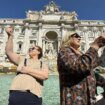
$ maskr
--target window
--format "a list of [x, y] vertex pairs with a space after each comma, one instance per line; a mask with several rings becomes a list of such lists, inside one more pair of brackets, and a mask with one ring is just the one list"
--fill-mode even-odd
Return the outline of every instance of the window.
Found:
[[18, 32], [20, 30], [17, 28], [16, 27], [15, 32]]
[[22, 48], [23, 42], [19, 41], [18, 44], [17, 54], [18, 52], [19, 54], [22, 50]]
[[36, 40], [30, 40], [30, 44], [32, 45], [36, 45]]
[[22, 46], [22, 44], [19, 44], [19, 50], [21, 50]]

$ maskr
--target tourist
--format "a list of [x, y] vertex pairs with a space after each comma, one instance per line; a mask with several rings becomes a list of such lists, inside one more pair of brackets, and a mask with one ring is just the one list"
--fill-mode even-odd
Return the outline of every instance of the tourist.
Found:
[[[102, 67], [97, 67], [96, 69], [95, 67], [95, 71], [96, 85], [96, 89], [97, 87], [96, 92], [96, 98], [97, 104], [95, 105], [104, 105], [105, 103], [105, 77], [100, 74], [100, 72], [102, 69]], [[99, 92], [100, 92], [100, 93], [99, 94]]]
[[95, 41], [91, 44], [89, 49], [83, 54], [80, 50], [79, 48], [80, 46], [81, 37], [79, 36], [77, 32], [73, 31], [75, 32], [70, 32], [72, 33], [64, 37], [63, 41], [62, 39], [62, 44], [58, 54], [58, 57], [57, 62], [59, 75], [60, 83], [60, 105], [94, 105], [96, 102], [95, 96], [96, 90], [96, 83], [94, 71], [93, 69], [99, 65], [98, 49], [104, 46], [105, 44], [105, 34], [102, 35], [95, 39]]
[[47, 79], [48, 77], [48, 66], [44, 61], [43, 63], [41, 59], [42, 55], [42, 49], [38, 46], [34, 46], [29, 48], [28, 52], [30, 57], [28, 58], [23, 57], [18, 54], [14, 53], [13, 50], [13, 29], [12, 27], [8, 27], [6, 30], [8, 37], [8, 39], [6, 45], [6, 53], [8, 57], [11, 62], [17, 65], [17, 75], [14, 79], [11, 86], [10, 90], [9, 99], [9, 105], [42, 105], [42, 95], [43, 81]]

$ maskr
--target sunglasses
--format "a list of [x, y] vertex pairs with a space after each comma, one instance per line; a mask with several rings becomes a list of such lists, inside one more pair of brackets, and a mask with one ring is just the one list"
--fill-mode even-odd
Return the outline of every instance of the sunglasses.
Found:
[[35, 50], [35, 49], [38, 50], [37, 48], [33, 47], [31, 48], [29, 48], [29, 52]]
[[76, 33], [74, 34], [72, 34], [71, 37], [80, 38], [82, 38]]

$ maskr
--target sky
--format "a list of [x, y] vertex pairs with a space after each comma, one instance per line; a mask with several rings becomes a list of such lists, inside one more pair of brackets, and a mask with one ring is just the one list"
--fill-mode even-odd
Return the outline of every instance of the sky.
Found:
[[[58, 6], [60, 6], [60, 10], [63, 11], [67, 11], [69, 12], [76, 11], [76, 12], [78, 15], [78, 19], [81, 20], [105, 20], [105, 0], [53, 0]], [[26, 17], [26, 11], [30, 10], [35, 11], [37, 11], [44, 10], [44, 6], [48, 4], [51, 0], [0, 0], [0, 18], [8, 18], [25, 19]]]

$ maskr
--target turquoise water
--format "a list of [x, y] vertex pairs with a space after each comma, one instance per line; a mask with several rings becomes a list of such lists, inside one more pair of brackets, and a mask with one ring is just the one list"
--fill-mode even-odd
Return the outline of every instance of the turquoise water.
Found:
[[[44, 82], [44, 86], [43, 97], [43, 105], [59, 105], [59, 87], [58, 76], [52, 76], [54, 75], [48, 77], [50, 78]], [[12, 81], [15, 75], [0, 75], [0, 105], [8, 105], [8, 91]]]

